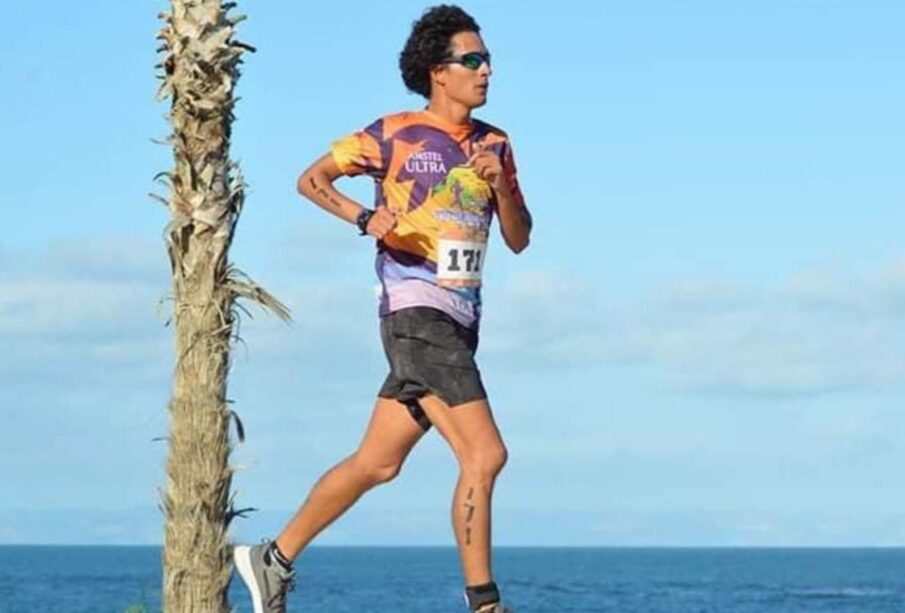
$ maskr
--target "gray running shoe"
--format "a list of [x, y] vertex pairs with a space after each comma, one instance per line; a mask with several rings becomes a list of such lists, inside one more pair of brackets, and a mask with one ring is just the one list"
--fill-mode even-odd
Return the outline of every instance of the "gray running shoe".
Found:
[[246, 585], [251, 595], [255, 613], [286, 613], [286, 594], [295, 589], [295, 571], [287, 572], [274, 561], [270, 564], [265, 561], [264, 554], [271, 545], [271, 541], [265, 541], [261, 544], [254, 546], [235, 546], [233, 553], [233, 558], [239, 574]]

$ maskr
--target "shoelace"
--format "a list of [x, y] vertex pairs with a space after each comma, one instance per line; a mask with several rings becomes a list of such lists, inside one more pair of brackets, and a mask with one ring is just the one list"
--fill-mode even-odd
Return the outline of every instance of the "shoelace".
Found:
[[280, 578], [280, 584], [276, 592], [268, 602], [268, 607], [284, 607], [287, 594], [294, 591], [296, 586], [295, 576], [294, 574], [284, 579]]

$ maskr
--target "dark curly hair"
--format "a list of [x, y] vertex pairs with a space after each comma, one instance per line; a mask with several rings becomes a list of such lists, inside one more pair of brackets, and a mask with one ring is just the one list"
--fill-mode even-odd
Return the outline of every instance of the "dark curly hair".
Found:
[[456, 34], [462, 32], [471, 32], [480, 33], [480, 28], [474, 19], [460, 7], [453, 5], [439, 5], [427, 9], [418, 21], [413, 23], [412, 30], [399, 58], [399, 65], [404, 83], [409, 90], [429, 99], [431, 87], [430, 69], [447, 58], [450, 50], [450, 39]]

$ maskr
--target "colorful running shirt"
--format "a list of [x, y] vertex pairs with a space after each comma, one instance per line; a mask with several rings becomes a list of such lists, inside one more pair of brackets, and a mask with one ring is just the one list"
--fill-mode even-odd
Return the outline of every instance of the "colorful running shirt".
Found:
[[467, 163], [471, 154], [483, 146], [499, 155], [512, 192], [518, 204], [523, 204], [510, 143], [504, 132], [476, 119], [468, 125], [453, 124], [425, 110], [418, 112], [405, 112], [382, 117], [365, 128], [333, 143], [331, 153], [339, 169], [348, 177], [366, 173], [376, 181], [375, 206], [384, 206], [399, 214], [396, 227], [377, 243], [376, 271], [380, 282], [380, 316], [414, 305], [441, 309], [466, 327], [478, 329], [481, 312], [481, 278], [485, 263], [492, 213], [496, 206], [492, 189]]

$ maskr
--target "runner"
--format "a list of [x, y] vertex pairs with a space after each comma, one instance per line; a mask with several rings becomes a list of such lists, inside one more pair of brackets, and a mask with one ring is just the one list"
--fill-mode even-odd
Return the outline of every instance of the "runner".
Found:
[[[293, 560], [322, 531], [370, 489], [395, 477], [409, 452], [433, 424], [450, 446], [461, 468], [452, 503], [452, 521], [465, 581], [465, 599], [470, 611], [501, 613], [512, 611], [503, 605], [491, 569], [491, 501], [494, 483], [507, 458], [475, 360], [481, 311], [481, 285], [491, 220], [496, 212], [505, 244], [517, 254], [528, 245], [532, 222], [519, 188], [511, 145], [504, 132], [471, 116], [472, 110], [486, 104], [492, 61], [473, 18], [457, 6], [441, 5], [429, 9], [414, 25], [399, 62], [405, 86], [429, 100], [424, 110], [387, 115], [333, 144], [329, 153], [314, 162], [299, 178], [298, 191], [322, 208], [359, 228], [361, 234], [377, 239], [376, 271], [381, 284], [380, 329], [390, 371], [378, 393], [374, 411], [358, 450], [322, 475], [297, 513], [277, 538], [256, 546], [235, 547], [236, 567], [251, 592], [256, 613], [285, 611], [286, 592], [294, 586]], [[365, 174], [373, 178], [377, 186], [375, 210], [365, 208], [333, 188], [336, 178]]]

